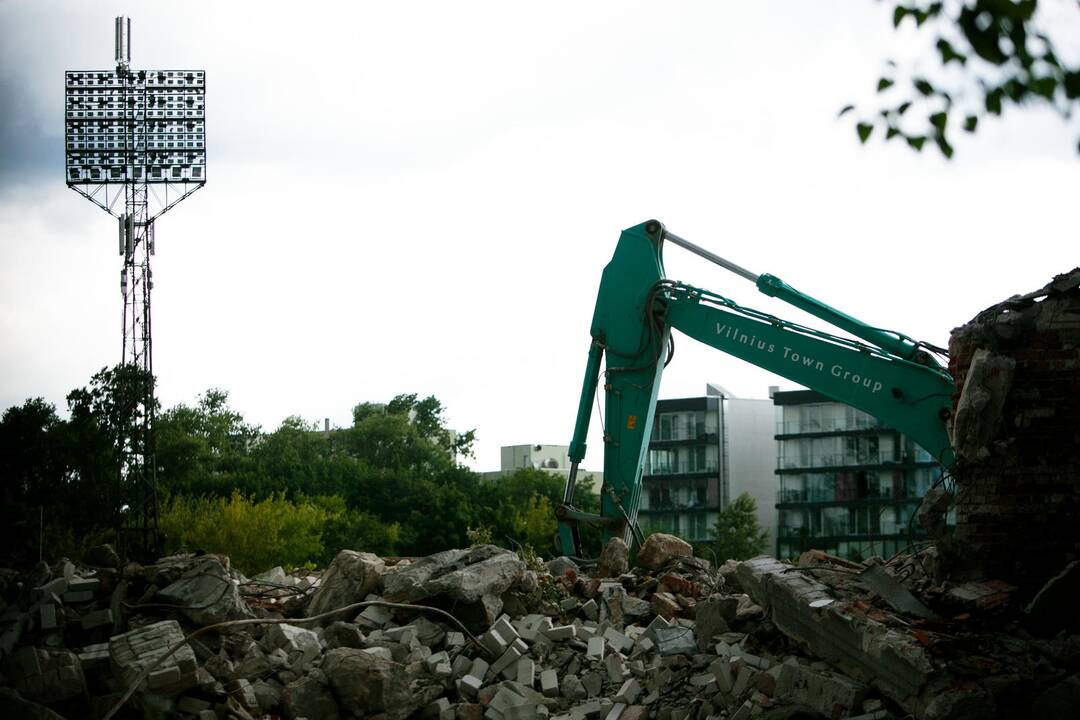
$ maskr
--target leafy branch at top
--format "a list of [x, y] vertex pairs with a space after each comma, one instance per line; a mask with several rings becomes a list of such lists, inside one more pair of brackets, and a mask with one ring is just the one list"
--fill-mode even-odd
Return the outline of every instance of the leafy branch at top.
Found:
[[[927, 2], [897, 3], [892, 14], [894, 28], [911, 21], [921, 32], [935, 32], [936, 59], [942, 69], [955, 68], [962, 79], [959, 87], [921, 76], [900, 79], [895, 62], [887, 61], [887, 70], [877, 82], [877, 92], [901, 96], [899, 102], [884, 104], [873, 116], [856, 121], [856, 136], [865, 144], [878, 128], [886, 141], [899, 137], [918, 152], [931, 140], [947, 159], [954, 153], [950, 138], [957, 127], [974, 134], [985, 116], [1000, 116], [1007, 105], [1047, 104], [1067, 119], [1080, 97], [1080, 67], [1071, 67], [1060, 59], [1051, 38], [1036, 27], [1038, 0], [965, 0], [957, 3]], [[977, 88], [978, 103], [962, 106], [956, 100], [968, 87]], [[855, 109], [851, 104], [840, 110], [841, 117]]]

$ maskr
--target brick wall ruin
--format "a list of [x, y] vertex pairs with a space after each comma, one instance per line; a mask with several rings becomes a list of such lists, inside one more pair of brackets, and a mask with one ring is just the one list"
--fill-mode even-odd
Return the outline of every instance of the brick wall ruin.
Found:
[[1037, 586], [1080, 554], [1080, 272], [1080, 268], [1057, 277], [1042, 290], [1009, 299], [979, 314], [969, 323], [953, 331], [950, 341], [950, 370], [956, 382], [953, 435], [958, 461], [954, 469], [957, 492], [956, 541], [972, 556], [982, 573], [1028, 587]]

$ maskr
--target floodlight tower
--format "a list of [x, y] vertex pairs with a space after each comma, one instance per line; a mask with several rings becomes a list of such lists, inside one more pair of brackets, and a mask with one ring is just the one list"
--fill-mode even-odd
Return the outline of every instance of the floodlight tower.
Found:
[[122, 365], [141, 371], [141, 390], [124, 411], [124, 426], [119, 429], [118, 449], [120, 457], [115, 508], [119, 544], [129, 553], [151, 554], [159, 549], [154, 425], [154, 398], [151, 323], [151, 293], [153, 283], [150, 259], [155, 253], [154, 220], [204, 185], [206, 178], [205, 119], [205, 71], [188, 70], [132, 70], [130, 18], [115, 18], [115, 70], [67, 71], [65, 104], [66, 184], [118, 219], [119, 254], [124, 259], [119, 282], [124, 301], [123, 317]]

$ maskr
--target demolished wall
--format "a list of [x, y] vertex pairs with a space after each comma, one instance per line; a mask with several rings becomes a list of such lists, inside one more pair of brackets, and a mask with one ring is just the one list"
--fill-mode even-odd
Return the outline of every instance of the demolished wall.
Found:
[[986, 310], [950, 335], [950, 370], [958, 387], [954, 402], [953, 443], [959, 458], [953, 472], [957, 490], [956, 544], [969, 554], [981, 573], [1033, 589], [1060, 570], [1080, 549], [1080, 294], [1079, 268], [1058, 276], [1044, 288], [1024, 296], [1016, 296]]

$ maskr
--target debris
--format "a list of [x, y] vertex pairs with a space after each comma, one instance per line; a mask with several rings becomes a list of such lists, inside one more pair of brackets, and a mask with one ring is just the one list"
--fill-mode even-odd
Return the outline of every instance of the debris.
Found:
[[627, 572], [629, 568], [628, 559], [629, 551], [625, 542], [619, 537], [612, 537], [604, 548], [599, 558], [595, 576], [600, 578], [617, 577]]
[[241, 599], [237, 584], [216, 556], [207, 555], [199, 558], [176, 580], [158, 593], [162, 600], [173, 604], [194, 623], [200, 625], [208, 625], [254, 616]]
[[421, 559], [384, 577], [384, 598], [394, 602], [411, 602], [424, 601], [444, 606], [473, 630], [482, 631], [494, 622], [503, 607], [501, 596], [525, 570], [524, 564], [513, 552], [490, 545], [483, 545], [467, 549], [445, 551]]
[[866, 568], [859, 576], [860, 581], [870, 590], [883, 598], [890, 606], [899, 611], [921, 618], [933, 619], [938, 617], [931, 611], [894, 578], [879, 565], [873, 564]]
[[307, 607], [307, 616], [311, 616], [324, 613], [333, 609], [361, 601], [370, 594], [378, 591], [385, 568], [385, 564], [377, 555], [349, 550], [342, 550], [337, 555], [325, 572]]
[[639, 567], [651, 570], [660, 570], [672, 559], [682, 556], [692, 556], [692, 548], [689, 543], [673, 535], [662, 533], [654, 533], [649, 535], [639, 549], [636, 562]]

